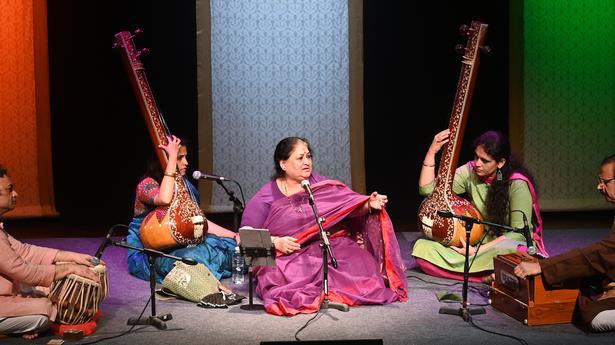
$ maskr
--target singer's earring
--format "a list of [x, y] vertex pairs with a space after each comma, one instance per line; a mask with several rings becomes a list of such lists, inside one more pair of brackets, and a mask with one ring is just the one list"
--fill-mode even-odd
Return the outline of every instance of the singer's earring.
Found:
[[497, 168], [496, 175], [496, 179], [497, 181], [501, 181], [503, 180], [502, 173], [500, 169], [501, 168]]

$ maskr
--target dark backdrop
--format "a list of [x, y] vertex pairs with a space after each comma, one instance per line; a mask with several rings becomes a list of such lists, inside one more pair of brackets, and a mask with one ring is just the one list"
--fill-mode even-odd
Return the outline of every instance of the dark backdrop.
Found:
[[376, 190], [389, 196], [388, 210], [395, 222], [409, 221], [410, 227], [402, 230], [416, 230], [414, 223], [421, 199], [418, 194], [418, 179], [424, 155], [437, 131], [447, 128], [461, 66], [461, 56], [454, 49], [457, 44], [465, 46], [466, 40], [457, 33], [460, 26], [478, 20], [488, 24], [486, 42], [493, 49], [489, 55], [482, 55], [471, 109], [464, 137], [459, 164], [473, 158], [471, 143], [474, 138], [490, 128], [508, 132], [508, 1], [475, 1], [387, 2], [366, 0], [364, 4], [365, 115], [366, 176], [368, 192]]
[[[159, 106], [172, 130], [189, 141], [190, 164], [196, 168], [197, 120], [195, 22], [195, 1], [160, 2], [141, 0], [78, 1], [48, 0], [53, 169], [57, 209], [64, 220], [102, 224], [127, 223], [131, 217], [135, 186], [142, 172], [145, 158], [153, 149], [118, 52], [111, 48], [115, 32], [141, 28], [145, 34], [136, 41], [137, 46], [150, 48], [152, 55], [143, 59], [150, 82]], [[389, 210], [394, 220], [414, 219], [420, 201], [417, 191], [418, 174], [423, 156], [434, 134], [447, 126], [460, 67], [460, 56], [453, 50], [456, 44], [466, 42], [457, 33], [458, 26], [478, 19], [490, 24], [486, 39], [493, 49], [489, 57], [483, 55], [460, 163], [471, 158], [472, 152], [466, 145], [478, 134], [487, 129], [507, 131], [508, 5], [507, 1], [442, 1], [419, 4], [415, 2], [366, 0], [364, 4], [365, 116], [366, 171], [368, 191], [376, 190], [390, 196]]]
[[196, 40], [195, 5], [193, 1], [162, 2], [141, 0], [113, 1], [48, 0], [48, 6], [53, 168], [57, 208], [62, 218], [81, 222], [92, 221], [111, 224], [128, 222], [131, 218], [135, 187], [143, 171], [146, 157], [153, 152], [153, 147], [118, 51], [112, 48], [114, 33], [141, 28], [145, 34], [134, 40], [138, 48], [147, 47], [152, 53], [143, 59], [148, 77], [159, 107], [172, 131], [187, 140], [191, 163], [196, 167], [197, 151]]

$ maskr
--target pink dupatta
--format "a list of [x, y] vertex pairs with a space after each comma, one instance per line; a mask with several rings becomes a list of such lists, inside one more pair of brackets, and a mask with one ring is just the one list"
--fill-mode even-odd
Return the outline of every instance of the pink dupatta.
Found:
[[[531, 181], [524, 175], [518, 172], [514, 172], [509, 179], [512, 180], [516, 179], [525, 181], [527, 183], [532, 199], [532, 204], [533, 212], [536, 217], [536, 222], [532, 224], [534, 224], [534, 230], [533, 239], [536, 244], [539, 253], [546, 257], [549, 256], [543, 241], [543, 234], [542, 219], [540, 213], [536, 191]], [[491, 184], [495, 178], [495, 176], [491, 176], [493, 177], [485, 178], [479, 177], [482, 181], [488, 184]], [[475, 168], [475, 162], [471, 160], [470, 165], [474, 171]]]
[[534, 213], [536, 217], [536, 221], [534, 224], [534, 230], [533, 239], [536, 244], [539, 253], [546, 257], [550, 256], [549, 255], [543, 241], [543, 231], [542, 220], [538, 203], [536, 192], [534, 186], [528, 178], [522, 174], [517, 172], [515, 172], [511, 175], [510, 179], [517, 179], [522, 180], [526, 182], [529, 188], [532, 198], [532, 205]]

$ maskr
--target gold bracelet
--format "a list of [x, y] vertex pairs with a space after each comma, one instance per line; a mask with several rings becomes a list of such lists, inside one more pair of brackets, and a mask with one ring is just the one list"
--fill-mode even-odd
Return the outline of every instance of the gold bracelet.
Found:
[[176, 173], [172, 173], [164, 172], [164, 176], [167, 176], [175, 178], [176, 177]]
[[425, 167], [435, 167], [435, 164], [431, 165], [429, 165], [423, 162], [422, 165]]

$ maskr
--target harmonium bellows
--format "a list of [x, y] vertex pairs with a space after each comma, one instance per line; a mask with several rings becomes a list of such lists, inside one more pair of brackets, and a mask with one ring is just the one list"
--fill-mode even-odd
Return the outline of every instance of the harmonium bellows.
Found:
[[495, 279], [491, 286], [490, 293], [491, 304], [494, 308], [527, 325], [539, 325], [568, 323], [572, 322], [572, 317], [579, 291], [575, 289], [559, 289], [555, 287], [549, 290], [545, 288], [540, 275], [520, 278], [515, 275], [513, 270], [520, 262], [527, 261], [537, 262], [538, 259], [525, 253], [520, 252], [503, 255], [499, 255], [494, 258], [494, 267]]

